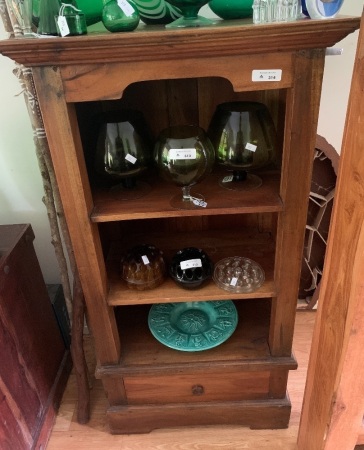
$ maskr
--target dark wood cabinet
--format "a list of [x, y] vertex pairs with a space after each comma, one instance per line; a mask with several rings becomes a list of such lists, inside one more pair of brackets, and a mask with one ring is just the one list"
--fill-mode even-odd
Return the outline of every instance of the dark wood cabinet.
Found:
[[0, 447], [4, 450], [40, 449], [45, 447], [71, 367], [69, 353], [66, 349], [56, 320], [33, 246], [34, 236], [30, 225], [0, 225], [0, 350], [1, 354], [0, 375]]
[[[259, 428], [288, 427], [291, 406], [286, 391], [288, 372], [297, 366], [292, 351], [292, 342], [317, 121], [326, 48], [334, 44], [359, 27], [359, 18], [340, 17], [323, 21], [303, 19], [290, 23], [254, 25], [248, 21], [222, 21], [218, 26], [195, 29], [167, 30], [160, 26], [145, 26], [131, 33], [97, 34], [74, 38], [34, 39], [15, 39], [0, 42], [1, 53], [32, 69], [47, 136], [88, 310], [98, 362], [96, 375], [102, 379], [109, 403], [108, 414], [111, 433], [145, 432], [158, 427], [218, 424], [239, 424]], [[152, 174], [149, 179], [152, 189], [148, 196], [130, 202], [117, 202], [108, 192], [92, 182], [92, 148], [88, 129], [93, 114], [100, 111], [133, 108], [143, 112], [154, 139], [165, 126], [189, 122], [207, 129], [217, 103], [236, 100], [256, 100], [267, 104], [277, 128], [281, 163], [273, 170], [262, 173], [263, 186], [255, 191], [235, 193], [219, 187], [215, 172], [198, 185], [209, 206], [191, 211], [176, 210], [168, 205], [173, 188]], [[192, 294], [168, 280], [156, 289], [141, 292], [129, 290], [121, 280], [119, 272], [120, 257], [133, 243], [152, 243], [164, 251], [167, 259], [178, 249], [192, 245], [205, 249], [216, 263], [222, 257], [237, 255], [250, 257], [262, 265], [266, 274], [265, 283], [253, 294], [233, 294], [219, 289], [213, 281], [193, 293], [193, 300], [234, 300], [239, 312], [239, 325], [233, 336], [220, 346], [208, 351], [188, 354], [166, 348], [151, 336], [146, 319], [148, 310], [153, 303], [190, 301]], [[253, 70], [282, 70], [281, 80], [254, 81]]]

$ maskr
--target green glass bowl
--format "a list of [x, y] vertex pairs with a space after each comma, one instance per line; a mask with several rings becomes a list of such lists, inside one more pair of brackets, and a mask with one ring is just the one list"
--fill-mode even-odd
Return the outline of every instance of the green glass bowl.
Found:
[[208, 4], [211, 10], [219, 17], [226, 20], [239, 19], [245, 18], [252, 17], [253, 13], [252, 6], [253, 4], [253, 0], [211, 0]]
[[232, 335], [236, 328], [238, 321], [238, 314], [235, 306], [233, 302], [229, 300], [223, 300], [219, 301], [195, 301], [178, 303], [156, 304], [151, 307], [148, 318], [148, 325], [153, 336], [160, 342], [170, 348], [181, 351], [192, 352], [207, 350], [216, 347], [224, 342]]

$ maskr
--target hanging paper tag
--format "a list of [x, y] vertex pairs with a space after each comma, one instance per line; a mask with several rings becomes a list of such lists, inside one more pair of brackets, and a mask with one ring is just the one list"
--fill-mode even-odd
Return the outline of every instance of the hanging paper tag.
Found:
[[64, 16], [58, 16], [57, 22], [60, 33], [62, 37], [66, 36], [70, 34], [70, 32], [66, 17]]
[[136, 160], [137, 162], [137, 158], [136, 158], [132, 155], [130, 154], [127, 154], [125, 157], [126, 160], [133, 164], [135, 164]]
[[245, 149], [249, 150], [250, 151], [255, 152], [257, 148], [257, 146], [248, 142], [245, 147]]
[[150, 262], [147, 256], [146, 255], [142, 255], [142, 260], [145, 265], [149, 264]]
[[134, 10], [132, 6], [125, 0], [117, 0], [117, 3], [118, 5], [122, 10], [126, 16], [129, 16], [133, 14], [134, 12]]
[[182, 160], [195, 160], [196, 158], [196, 149], [194, 148], [189, 148], [187, 149], [170, 149], [169, 152], [169, 159]]
[[180, 266], [181, 270], [184, 270], [192, 268], [202, 267], [202, 263], [201, 259], [191, 259], [189, 260], [181, 261]]

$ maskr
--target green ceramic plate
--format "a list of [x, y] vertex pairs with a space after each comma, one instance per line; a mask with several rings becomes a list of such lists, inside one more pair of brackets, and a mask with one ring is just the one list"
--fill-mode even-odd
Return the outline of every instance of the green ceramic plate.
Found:
[[148, 320], [148, 324], [151, 332], [156, 339], [163, 344], [173, 349], [191, 352], [206, 350], [216, 347], [228, 339], [233, 333], [236, 328], [238, 321], [238, 316], [237, 311], [233, 302], [229, 300], [224, 301], [192, 302], [159, 304], [153, 305], [150, 310]]

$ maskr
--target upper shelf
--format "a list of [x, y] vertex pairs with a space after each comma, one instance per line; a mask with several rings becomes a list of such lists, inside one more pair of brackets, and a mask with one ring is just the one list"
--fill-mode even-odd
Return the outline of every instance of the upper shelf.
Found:
[[168, 30], [160, 25], [141, 25], [134, 32], [91, 34], [77, 37], [55, 38], [16, 38], [0, 41], [0, 53], [26, 66], [75, 65], [141, 61], [178, 60], [185, 58], [212, 58], [216, 56], [246, 55], [277, 52], [275, 53], [330, 47], [358, 28], [360, 24], [360, 17], [341, 16], [336, 18], [324, 20], [300, 19], [295, 22], [253, 25], [251, 19], [227, 21], [220, 20], [215, 26], [177, 30]]

